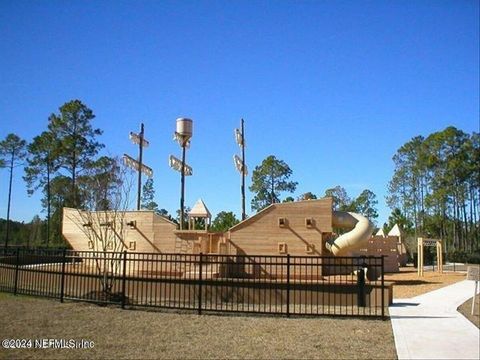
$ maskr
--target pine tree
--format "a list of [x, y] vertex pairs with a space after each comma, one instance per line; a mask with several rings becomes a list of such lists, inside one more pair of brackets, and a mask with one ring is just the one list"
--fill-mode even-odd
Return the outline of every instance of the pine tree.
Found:
[[78, 194], [77, 179], [79, 174], [88, 167], [92, 160], [104, 145], [96, 141], [96, 137], [102, 134], [101, 129], [93, 129], [91, 123], [95, 116], [91, 110], [79, 100], [73, 100], [59, 107], [60, 114], [52, 114], [49, 118], [49, 122], [48, 129], [58, 141], [57, 156], [59, 166], [64, 169], [69, 173], [71, 181], [70, 187], [71, 191], [69, 196], [66, 200], [66, 205], [74, 207], [79, 207], [81, 202]]
[[288, 165], [283, 161], [276, 158], [275, 156], [271, 155], [262, 161], [262, 164], [256, 167], [253, 172], [252, 179], [252, 185], [248, 188], [256, 194], [251, 203], [252, 209], [258, 211], [271, 204], [280, 202], [280, 192], [288, 192], [293, 193], [299, 183], [293, 181], [289, 181], [292, 171]]
[[19, 138], [17, 135], [10, 133], [4, 140], [0, 142], [0, 156], [1, 162], [4, 167], [8, 167], [10, 171], [9, 184], [8, 200], [7, 209], [7, 216], [5, 240], [5, 247], [8, 247], [10, 224], [10, 215], [13, 171], [16, 166], [20, 165], [21, 161], [26, 157], [26, 150], [25, 152], [26, 141]]
[[46, 243], [48, 247], [50, 240], [51, 199], [51, 180], [53, 175], [58, 169], [57, 152], [59, 148], [57, 141], [51, 132], [45, 131], [40, 135], [35, 137], [32, 142], [27, 147], [28, 152], [27, 165], [24, 169], [25, 173], [23, 178], [27, 184], [27, 191], [30, 196], [39, 188], [43, 190], [46, 200], [47, 218], [46, 227], [47, 225]]
[[158, 205], [154, 200], [155, 197], [154, 182], [153, 178], [149, 178], [145, 183], [142, 188], [141, 204], [141, 208], [147, 210], [159, 211], [158, 206]]

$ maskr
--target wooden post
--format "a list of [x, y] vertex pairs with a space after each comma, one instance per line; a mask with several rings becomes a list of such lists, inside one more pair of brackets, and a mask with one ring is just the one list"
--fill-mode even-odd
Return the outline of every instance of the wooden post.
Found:
[[437, 272], [442, 273], [443, 273], [442, 262], [442, 255], [441, 242], [439, 241], [438, 240], [436, 246], [437, 264]]
[[423, 238], [418, 238], [417, 247], [417, 270], [418, 276], [423, 276]]
[[475, 298], [476, 298], [478, 284], [480, 283], [480, 265], [476, 266], [469, 266], [467, 269], [467, 280], [470, 280], [474, 281], [474, 291], [473, 295], [472, 302], [471, 314], [474, 315], [475, 302]]
[[137, 211], [140, 210], [141, 205], [142, 175], [142, 167], [143, 147], [144, 129], [144, 125], [145, 124], [141, 123], [141, 130], [139, 136], [140, 139], [139, 144], [139, 160], [138, 179], [137, 200]]
[[477, 287], [479, 282], [477, 281], [475, 281], [474, 293], [473, 295], [472, 302], [471, 315], [474, 315], [475, 302], [475, 298], [477, 293]]
[[244, 130], [245, 132], [244, 125], [244, 120], [242, 117], [241, 122], [242, 147], [242, 183], [241, 187], [242, 203], [242, 221], [246, 219], [245, 200], [245, 135]]
[[185, 183], [185, 159], [186, 141], [182, 141], [182, 156], [181, 177], [181, 188], [180, 209], [180, 230], [183, 230], [184, 224], [183, 225], [184, 219], [184, 203]]
[[[417, 252], [418, 256], [417, 257], [418, 276], [423, 276], [424, 270], [424, 254], [423, 250], [424, 246], [436, 246], [437, 262], [437, 272], [443, 273], [443, 251], [442, 240], [434, 239], [424, 239], [420, 237], [418, 239]], [[433, 271], [435, 271], [435, 267], [433, 265]]]

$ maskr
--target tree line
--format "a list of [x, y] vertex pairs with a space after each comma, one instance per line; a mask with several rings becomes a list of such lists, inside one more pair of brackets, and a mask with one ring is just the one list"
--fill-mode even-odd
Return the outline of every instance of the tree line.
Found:
[[[4, 140], [0, 142], [0, 156], [2, 160], [1, 166], [9, 168], [11, 180], [14, 169], [20, 165], [24, 165], [24, 174], [23, 178], [27, 186], [27, 194], [32, 195], [37, 191], [42, 193], [41, 201], [42, 207], [46, 212], [46, 217], [44, 235], [44, 241], [47, 245], [51, 242], [58, 245], [62, 244], [61, 235], [61, 211], [64, 206], [82, 208], [91, 192], [91, 181], [105, 183], [104, 190], [108, 193], [108, 188], [113, 185], [112, 170], [116, 165], [115, 159], [103, 156], [96, 157], [104, 145], [96, 139], [103, 131], [92, 127], [92, 121], [95, 117], [92, 110], [79, 100], [73, 100], [61, 106], [58, 113], [52, 113], [48, 118], [46, 130], [33, 138], [32, 142], [28, 144], [15, 134], [8, 134]], [[5, 224], [5, 246], [8, 245], [10, 226], [9, 216], [11, 204], [11, 182], [10, 180], [7, 210], [7, 220]], [[104, 202], [103, 207], [109, 207]]]
[[[286, 202], [310, 200], [317, 199], [317, 195], [311, 192], [306, 192], [295, 198], [288, 196], [281, 200], [281, 193], [292, 193], [296, 190], [298, 183], [289, 179], [293, 172], [288, 165], [282, 160], [278, 159], [274, 156], [270, 155], [258, 166], [254, 170], [252, 176], [252, 184], [249, 188], [255, 195], [252, 200], [251, 204], [252, 210], [259, 211], [272, 204], [280, 202]], [[332, 197], [333, 201], [333, 210], [356, 212], [364, 215], [374, 222], [378, 217], [377, 205], [378, 201], [375, 194], [370, 189], [364, 189], [357, 198], [352, 198], [348, 195], [346, 190], [342, 186], [338, 185], [334, 187], [326, 189], [323, 195], [325, 197]]]
[[448, 127], [442, 131], [432, 133], [428, 137], [416, 136], [399, 148], [393, 157], [395, 168], [393, 176], [388, 186], [387, 204], [393, 209], [392, 216], [403, 225], [404, 229], [415, 238], [419, 236], [444, 239], [447, 251], [459, 250], [469, 252], [480, 249], [480, 233], [479, 229], [480, 213], [480, 137], [478, 133], [468, 134], [454, 127]]
[[[128, 198], [128, 190], [121, 194], [118, 189], [124, 189], [128, 178], [119, 159], [99, 155], [105, 145], [98, 140], [103, 131], [93, 127], [92, 122], [95, 118], [94, 112], [79, 100], [73, 100], [62, 105], [57, 113], [52, 113], [48, 118], [46, 129], [29, 143], [14, 134], [8, 134], [0, 144], [0, 167], [9, 169], [10, 177], [7, 213], [7, 221], [0, 222], [0, 229], [7, 238], [12, 236], [13, 243], [20, 242], [40, 245], [39, 241], [45, 244], [62, 245], [61, 230], [61, 213], [63, 206], [91, 210], [107, 210], [119, 206], [119, 197]], [[448, 128], [425, 137], [419, 136], [415, 137], [399, 148], [393, 158], [395, 169], [388, 187], [387, 203], [392, 210], [388, 223], [382, 226], [389, 229], [397, 222], [412, 239], [418, 236], [443, 238], [447, 241], [447, 247], [469, 251], [478, 250], [480, 245], [479, 223], [480, 219], [480, 142], [478, 133], [467, 134], [453, 127]], [[314, 192], [306, 192], [295, 198], [290, 195], [296, 191], [299, 182], [291, 180], [293, 170], [282, 160], [270, 155], [254, 168], [249, 189], [253, 195], [251, 206], [252, 211], [259, 211], [274, 203], [318, 199]], [[24, 225], [29, 229], [35, 229], [34, 235], [27, 236], [18, 223], [9, 221], [11, 202], [11, 179], [14, 170], [23, 165], [28, 194], [42, 193], [41, 202], [47, 218], [42, 222], [37, 215], [30, 223]], [[326, 189], [318, 195], [332, 197], [334, 210], [360, 212], [375, 223], [378, 216], [376, 193], [366, 188], [353, 199], [341, 185]], [[152, 210], [178, 223], [179, 211], [173, 216], [155, 202], [154, 179], [148, 179], [143, 185], [141, 203], [143, 209]], [[221, 211], [212, 222], [212, 231], [224, 231], [239, 222], [233, 211]]]

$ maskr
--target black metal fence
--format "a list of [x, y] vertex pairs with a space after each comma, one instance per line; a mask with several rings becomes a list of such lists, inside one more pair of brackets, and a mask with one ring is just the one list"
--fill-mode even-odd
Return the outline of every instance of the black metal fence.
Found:
[[152, 307], [213, 312], [233, 312], [296, 315], [329, 315], [385, 317], [385, 310], [389, 301], [389, 293], [384, 281], [384, 257], [331, 257], [287, 256], [267, 256], [192, 254], [88, 252], [65, 250], [0, 249], [0, 291], [69, 300], [77, 300], [108, 304], [117, 304], [123, 308], [138, 307]]

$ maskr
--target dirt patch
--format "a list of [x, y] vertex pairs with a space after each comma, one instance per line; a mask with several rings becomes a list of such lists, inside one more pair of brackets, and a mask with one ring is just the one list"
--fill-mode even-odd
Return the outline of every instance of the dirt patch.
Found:
[[431, 271], [424, 271], [424, 276], [420, 278], [417, 274], [417, 270], [413, 267], [402, 267], [399, 273], [395, 273], [385, 274], [385, 281], [394, 282], [393, 291], [393, 298], [409, 298], [417, 296], [443, 287], [466, 279], [465, 273], [455, 272], [444, 272], [443, 274]]
[[61, 303], [57, 301], [4, 294], [0, 294], [0, 316], [2, 323], [0, 330], [0, 338], [46, 339], [84, 339], [94, 341], [94, 349], [29, 349], [0, 351], [0, 358], [10, 359], [19, 358], [44, 359], [54, 358], [71, 359], [113, 358], [124, 359], [190, 359], [194, 358], [254, 359], [316, 358], [327, 359], [395, 359], [396, 354], [390, 321], [366, 319], [320, 317], [316, 318], [287, 318], [281, 317], [197, 315], [181, 313], [126, 310], [74, 302]]
[[461, 313], [474, 324], [478, 327], [480, 328], [480, 294], [479, 294], [475, 296], [475, 302], [474, 313], [473, 315], [471, 311], [472, 307], [472, 298], [471, 298], [461, 305], [457, 310]]
[[122, 304], [122, 300], [125, 304], [130, 304], [128, 297], [124, 297], [122, 293], [116, 293], [105, 291], [91, 291], [81, 297], [82, 299], [91, 300], [94, 302], [103, 303], [107, 303], [105, 302], [111, 303]]

